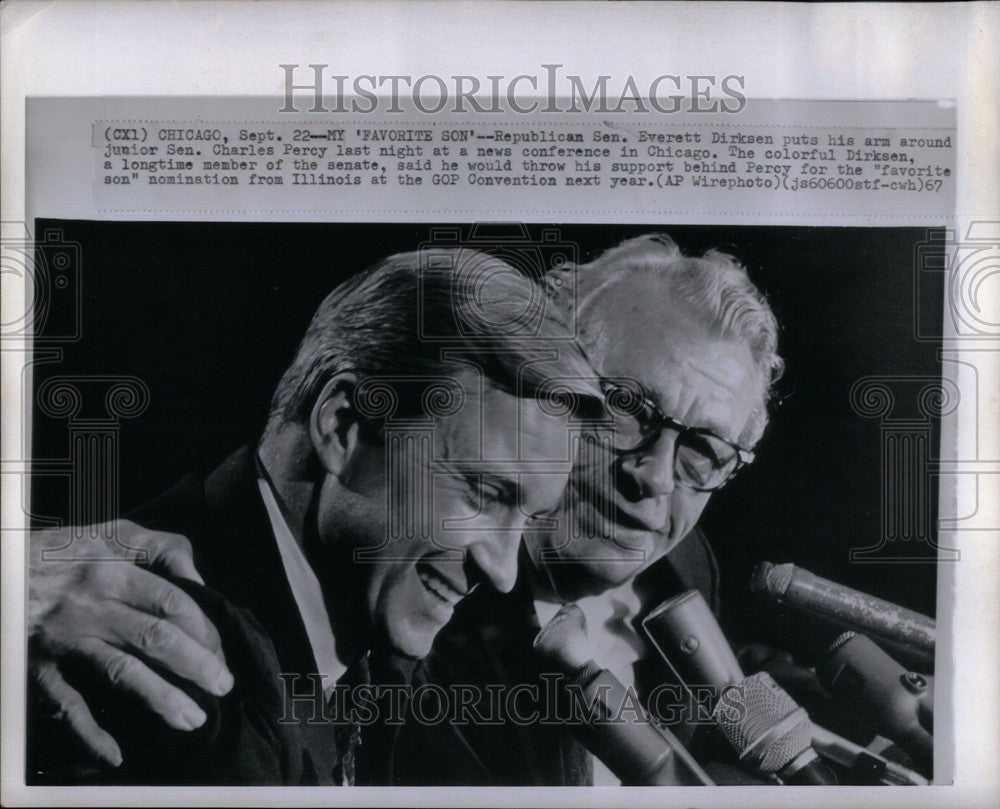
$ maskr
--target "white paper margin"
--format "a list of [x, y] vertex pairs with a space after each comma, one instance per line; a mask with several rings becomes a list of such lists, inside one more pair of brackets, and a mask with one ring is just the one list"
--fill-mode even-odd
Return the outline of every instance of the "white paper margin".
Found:
[[[765, 98], [954, 100], [958, 110], [958, 189], [956, 231], [962, 235], [972, 221], [1000, 220], [999, 6], [987, 3], [955, 4], [555, 3], [259, 2], [13, 2], [0, 6], [2, 38], [2, 220], [24, 220], [24, 98], [30, 95], [281, 95], [284, 90], [280, 62], [335, 64], [342, 74], [537, 74], [544, 63], [558, 63], [584, 79], [602, 74], [648, 81], [661, 74], [744, 74], [748, 97]], [[3, 728], [2, 797], [3, 805], [66, 804], [232, 805], [249, 801], [269, 805], [403, 805], [732, 806], [994, 806], [1000, 790], [999, 609], [1000, 550], [997, 531], [959, 537], [962, 563], [941, 566], [938, 609], [943, 616], [955, 592], [951, 621], [957, 652], [954, 701], [956, 746], [955, 785], [922, 789], [798, 788], [601, 789], [265, 789], [50, 789], [43, 792], [23, 788], [23, 724], [12, 724], [24, 701], [21, 662], [24, 619], [23, 537], [6, 531], [2, 543]], [[2, 458], [20, 437], [19, 368], [3, 362]], [[3, 476], [3, 526], [20, 515], [20, 476]], [[1000, 405], [995, 396], [979, 421], [980, 431], [1000, 426]], [[22, 311], [17, 289], [4, 279], [3, 312]], [[1000, 497], [979, 506], [994, 511], [988, 525], [1000, 525]], [[996, 323], [1000, 301], [987, 301], [986, 319]], [[975, 425], [959, 424], [957, 440]]]

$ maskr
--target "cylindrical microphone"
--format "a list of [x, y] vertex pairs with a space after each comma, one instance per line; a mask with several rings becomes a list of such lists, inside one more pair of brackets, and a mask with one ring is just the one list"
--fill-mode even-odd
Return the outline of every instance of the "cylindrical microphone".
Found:
[[682, 683], [697, 697], [702, 696], [695, 691], [695, 686], [711, 686], [715, 693], [708, 706], [713, 708], [721, 688], [741, 682], [744, 674], [730, 645], [709, 606], [699, 591], [689, 590], [664, 602], [643, 619], [642, 624], [648, 638]]
[[[616, 677], [593, 661], [593, 653], [586, 636], [584, 614], [576, 604], [564, 605], [553, 619], [540, 631], [534, 642], [536, 652], [544, 662], [568, 676], [567, 688], [579, 691], [587, 706], [587, 723], [574, 725], [581, 742], [595, 755], [626, 785], [714, 785], [713, 781], [669, 730], [654, 725], [645, 714], [636, 711], [634, 698]], [[621, 716], [628, 712], [636, 721], [624, 721]]]
[[698, 591], [691, 590], [666, 601], [650, 613], [642, 622], [647, 637], [682, 682], [690, 689], [692, 684], [711, 686], [714, 696], [709, 705], [713, 719], [736, 750], [743, 762], [758, 771], [794, 784], [837, 784], [836, 776], [819, 758], [810, 745], [811, 723], [806, 712], [764, 672], [746, 678], [710, 607]]
[[930, 764], [933, 754], [933, 678], [908, 671], [870, 639], [852, 632], [845, 632], [830, 647], [828, 658], [817, 670], [821, 683], [836, 697], [862, 709], [882, 734], [898, 744], [923, 767]]
[[756, 570], [751, 585], [754, 591], [765, 595], [779, 603], [789, 605], [802, 611], [883, 639], [915, 649], [930, 657], [934, 655], [936, 628], [935, 622], [929, 617], [892, 603], [825, 579], [792, 564], [775, 565], [769, 562], [762, 562]]

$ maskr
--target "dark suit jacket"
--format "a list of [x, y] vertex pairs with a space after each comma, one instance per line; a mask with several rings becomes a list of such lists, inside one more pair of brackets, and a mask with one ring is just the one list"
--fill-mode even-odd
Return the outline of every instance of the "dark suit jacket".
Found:
[[[414, 673], [414, 695], [421, 685], [441, 686], [448, 694], [453, 709], [446, 721], [428, 722], [436, 717], [425, 708], [422, 719], [411, 711], [405, 724], [396, 729], [389, 750], [377, 758], [383, 769], [374, 776], [375, 781], [400, 785], [485, 785], [540, 786], [583, 785], [592, 783], [592, 759], [563, 722], [542, 721], [566, 715], [564, 704], [553, 712], [551, 698], [546, 701], [546, 683], [533, 655], [532, 642], [540, 628], [525, 567], [531, 562], [522, 557], [521, 574], [513, 592], [505, 595], [482, 587], [458, 606], [455, 616], [437, 638], [431, 653]], [[643, 582], [653, 585], [649, 609], [668, 597], [688, 589], [699, 589], [715, 609], [718, 603], [719, 577], [714, 555], [700, 529], [696, 529], [666, 557], [641, 574]], [[642, 659], [636, 669], [637, 686], [670, 680], [669, 670], [653, 656]], [[470, 706], [463, 714], [457, 707], [459, 692], [471, 686], [482, 692], [486, 686], [494, 686], [499, 713], [488, 698]], [[691, 739], [693, 726], [671, 727], [683, 740]]]
[[[81, 683], [97, 720], [122, 744], [123, 766], [112, 773], [90, 773], [95, 782], [146, 784], [331, 784], [337, 760], [334, 723], [309, 721], [314, 703], [290, 704], [286, 683], [278, 674], [308, 675], [317, 669], [303, 622], [288, 584], [266, 512], [259, 493], [253, 448], [244, 446], [207, 477], [190, 475], [156, 500], [129, 516], [146, 527], [184, 534], [193, 542], [196, 565], [207, 586], [178, 581], [195, 599], [218, 628], [226, 658], [237, 682], [228, 696], [219, 700], [191, 687], [188, 691], [210, 717], [203, 727], [191, 733], [171, 730], [144, 708], [108, 692], [106, 684], [80, 671]], [[34, 716], [29, 770], [40, 781], [82, 780], [71, 777], [53, 761], [52, 734], [46, 735], [44, 717]], [[314, 683], [300, 677], [299, 688], [307, 690]]]

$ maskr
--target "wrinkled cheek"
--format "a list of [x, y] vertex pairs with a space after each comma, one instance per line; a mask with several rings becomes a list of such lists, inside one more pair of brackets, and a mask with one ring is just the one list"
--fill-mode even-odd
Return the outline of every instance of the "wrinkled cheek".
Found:
[[450, 551], [463, 548], [477, 535], [477, 531], [486, 519], [482, 504], [474, 505], [468, 501], [448, 483], [437, 484], [432, 501], [432, 511], [429, 522], [430, 538], [427, 550]]
[[672, 528], [670, 536], [671, 545], [684, 537], [695, 527], [711, 496], [710, 493], [678, 488], [674, 492], [671, 498], [671, 508]]
[[619, 457], [609, 449], [609, 444], [589, 437], [584, 437], [575, 446], [573, 467], [570, 476], [570, 483], [575, 482], [580, 485], [595, 485], [609, 479], [614, 473], [615, 460]]
[[609, 499], [619, 487], [619, 482], [623, 473], [608, 459], [602, 459], [601, 463], [596, 462], [585, 465], [576, 464], [570, 476], [568, 488], [577, 499], [589, 499], [595, 497]]

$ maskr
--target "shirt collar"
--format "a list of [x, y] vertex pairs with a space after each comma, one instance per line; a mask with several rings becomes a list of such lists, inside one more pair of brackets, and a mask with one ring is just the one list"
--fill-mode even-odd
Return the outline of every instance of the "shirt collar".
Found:
[[323, 677], [324, 691], [328, 698], [334, 686], [347, 670], [347, 666], [337, 656], [334, 634], [320, 584], [301, 547], [288, 526], [271, 485], [259, 464], [258, 485], [277, 545], [286, 577], [304, 624], [317, 667], [316, 671]]

